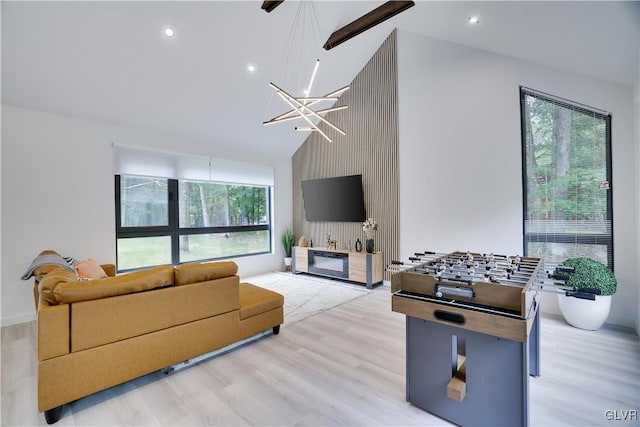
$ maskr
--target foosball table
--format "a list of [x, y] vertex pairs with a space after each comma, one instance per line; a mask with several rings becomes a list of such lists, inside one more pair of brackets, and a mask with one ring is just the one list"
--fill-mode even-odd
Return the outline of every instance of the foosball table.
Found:
[[539, 376], [539, 300], [545, 275], [540, 258], [464, 252], [438, 253], [428, 251], [415, 253], [407, 262], [393, 261], [386, 269], [391, 272], [392, 310], [406, 315], [406, 399], [414, 405], [454, 423], [464, 425], [529, 425], [529, 375]]

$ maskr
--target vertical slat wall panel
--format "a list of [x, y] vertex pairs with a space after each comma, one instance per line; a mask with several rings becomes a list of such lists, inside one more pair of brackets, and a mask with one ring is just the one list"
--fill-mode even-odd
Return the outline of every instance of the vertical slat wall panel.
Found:
[[332, 239], [337, 240], [338, 248], [346, 249], [350, 243], [353, 250], [357, 237], [362, 241], [364, 251], [364, 234], [359, 223], [319, 222], [306, 222], [301, 184], [303, 180], [358, 174], [362, 174], [366, 211], [378, 224], [375, 240], [375, 250], [383, 252], [385, 265], [399, 256], [398, 144], [398, 125], [396, 31], [394, 31], [364, 67], [351, 84], [351, 89], [342, 95], [335, 105], [349, 105], [347, 110], [329, 113], [327, 119], [346, 131], [346, 137], [325, 126], [320, 127], [335, 141], [330, 143], [318, 135], [312, 133], [292, 157], [293, 189], [293, 205], [294, 231], [297, 237], [306, 236], [317, 247], [326, 247], [326, 235], [330, 232]]

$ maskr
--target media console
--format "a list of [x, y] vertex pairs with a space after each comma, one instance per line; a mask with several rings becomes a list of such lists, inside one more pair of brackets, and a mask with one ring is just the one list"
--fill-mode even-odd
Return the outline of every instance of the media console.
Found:
[[292, 269], [293, 273], [305, 273], [341, 279], [364, 284], [370, 289], [376, 284], [383, 281], [383, 261], [382, 252], [367, 253], [316, 247], [306, 247], [294, 246]]

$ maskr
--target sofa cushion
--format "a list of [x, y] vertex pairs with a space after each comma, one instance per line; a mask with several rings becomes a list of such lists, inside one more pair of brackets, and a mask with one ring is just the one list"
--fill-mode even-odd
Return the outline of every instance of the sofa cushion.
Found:
[[[172, 266], [166, 265], [107, 278], [84, 281], [70, 281], [58, 283], [53, 290], [54, 295], [57, 303], [68, 303], [103, 298], [148, 290], [171, 285], [174, 283], [174, 270]], [[44, 279], [48, 279], [50, 274]]]
[[80, 279], [97, 279], [108, 278], [107, 274], [97, 262], [94, 259], [90, 258], [84, 261], [77, 262], [74, 267], [76, 270]]
[[223, 261], [219, 262], [184, 264], [175, 267], [175, 285], [182, 285], [213, 280], [221, 278], [233, 276], [237, 273], [238, 268], [236, 263], [231, 261]]
[[72, 307], [73, 314], [71, 318], [71, 351], [74, 352], [115, 342], [173, 327], [180, 324], [187, 324], [205, 318], [233, 312], [239, 323], [238, 275], [212, 281], [180, 286], [171, 286], [160, 289], [74, 303]]
[[240, 283], [239, 287], [240, 295], [240, 319], [243, 320], [269, 311], [283, 306], [284, 302], [284, 297], [279, 293], [259, 287], [249, 283]]

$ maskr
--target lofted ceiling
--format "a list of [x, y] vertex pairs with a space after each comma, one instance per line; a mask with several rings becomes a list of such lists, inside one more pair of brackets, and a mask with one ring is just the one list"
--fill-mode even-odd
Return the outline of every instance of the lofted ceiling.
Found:
[[[287, 109], [267, 84], [292, 69], [285, 54], [291, 44], [292, 29], [299, 2], [287, 0], [269, 14], [260, 9], [261, 1], [187, 1], [41, 2], [1, 1], [2, 103], [99, 121], [178, 133], [228, 146], [288, 156], [299, 147], [307, 135], [292, 130], [292, 125], [281, 124], [265, 127], [262, 122]], [[640, 2], [495, 1], [417, 1], [415, 6], [370, 30], [327, 52], [320, 48], [332, 32], [384, 3], [380, 1], [314, 1], [317, 24], [317, 44], [305, 46], [305, 53], [322, 59], [312, 93], [318, 96], [350, 83], [393, 29], [435, 37], [538, 63], [632, 86], [636, 82], [638, 70]], [[173, 40], [162, 36], [162, 28], [168, 25], [177, 30]], [[480, 17], [479, 25], [469, 25], [467, 17], [474, 14]], [[256, 72], [247, 72], [247, 64], [255, 64]], [[296, 79], [309, 80], [308, 73]]]

